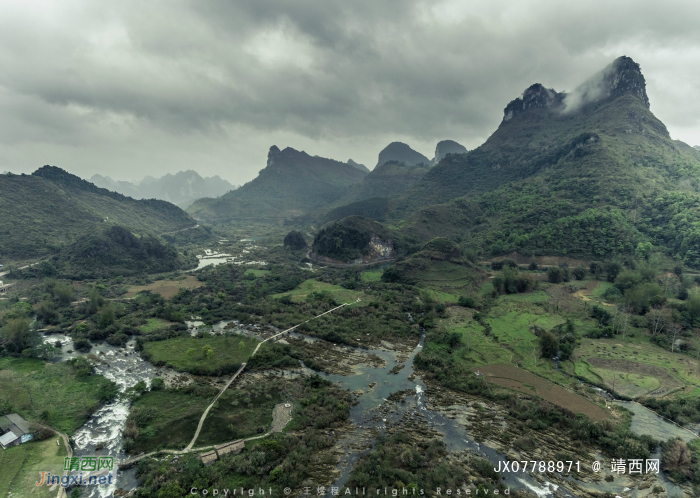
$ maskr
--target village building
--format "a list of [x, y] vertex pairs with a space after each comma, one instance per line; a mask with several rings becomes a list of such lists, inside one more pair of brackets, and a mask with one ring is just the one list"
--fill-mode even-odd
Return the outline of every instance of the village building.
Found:
[[30, 432], [29, 423], [17, 414], [10, 414], [0, 418], [0, 445], [4, 449], [24, 443], [33, 439], [34, 435]]

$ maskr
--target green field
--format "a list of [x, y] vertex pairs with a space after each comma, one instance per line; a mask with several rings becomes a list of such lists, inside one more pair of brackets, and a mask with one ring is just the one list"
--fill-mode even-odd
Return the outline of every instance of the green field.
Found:
[[340, 286], [318, 281], [314, 279], [310, 279], [303, 282], [295, 289], [289, 292], [276, 294], [271, 297], [276, 298], [280, 298], [287, 295], [291, 296], [293, 302], [300, 302], [305, 300], [310, 294], [315, 293], [326, 292], [332, 295], [335, 300], [339, 303], [354, 301], [363, 295], [362, 293], [344, 288]]
[[140, 326], [140, 331], [144, 334], [148, 334], [157, 330], [163, 329], [168, 327], [173, 323], [159, 318], [148, 318], [146, 323]]
[[67, 455], [65, 445], [61, 439], [60, 446], [56, 444], [57, 437], [52, 437], [43, 441], [33, 441], [3, 450], [0, 448], [0, 497], [33, 497], [40, 498], [56, 496], [57, 491], [47, 486], [37, 486], [35, 482], [41, 482], [41, 472], [50, 472], [54, 475], [63, 475], [63, 459]]
[[[236, 335], [227, 335], [223, 336], [210, 336], [203, 338], [181, 337], [160, 341], [144, 343], [144, 352], [146, 357], [156, 364], [162, 363], [178, 371], [206, 374], [215, 374], [223, 368], [239, 365], [247, 360], [252, 354], [259, 342], [255, 339]], [[210, 346], [213, 352], [209, 358], [205, 353], [205, 346]]]
[[624, 339], [620, 336], [613, 339], [584, 339], [572, 358], [574, 373], [597, 383], [604, 384], [610, 389], [614, 389], [621, 394], [632, 397], [650, 394], [662, 396], [683, 389], [684, 394], [695, 388], [700, 387], [700, 379], [697, 361], [688, 355], [673, 353], [648, 342], [647, 335], [635, 334]]
[[[540, 356], [539, 339], [530, 328], [536, 326], [548, 330], [565, 322], [565, 317], [558, 314], [547, 311], [551, 305], [551, 299], [547, 292], [541, 290], [528, 293], [499, 296], [498, 306], [492, 309], [482, 321], [483, 325], [472, 318], [472, 312], [459, 306], [448, 308], [448, 318], [441, 320], [440, 325], [448, 332], [458, 332], [461, 336], [461, 345], [459, 353], [454, 356], [468, 365], [489, 365], [493, 364], [514, 365], [563, 384], [572, 384], [572, 379], [554, 368], [553, 362]], [[583, 331], [592, 326], [591, 321], [577, 318], [573, 320], [577, 330]], [[430, 342], [426, 348], [426, 352], [446, 346]], [[491, 326], [487, 335], [485, 325]], [[482, 288], [482, 292], [491, 284], [486, 284]]]
[[10, 401], [13, 410], [30, 421], [39, 421], [57, 430], [70, 434], [84, 424], [92, 412], [104, 402], [114, 396], [117, 391], [116, 384], [99, 375], [79, 376], [71, 365], [65, 362], [55, 364], [29, 359], [1, 358], [0, 363], [0, 395]]
[[368, 271], [362, 272], [360, 276], [362, 281], [365, 282], [373, 282], [380, 281], [383, 273], [384, 272], [380, 270], [378, 271]]

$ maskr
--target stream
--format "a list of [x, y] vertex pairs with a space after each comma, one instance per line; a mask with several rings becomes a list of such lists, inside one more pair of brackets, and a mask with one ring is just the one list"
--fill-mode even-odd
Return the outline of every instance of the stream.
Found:
[[[340, 474], [332, 486], [342, 489], [356, 461], [369, 451], [368, 446], [373, 446], [377, 436], [385, 433], [388, 428], [408, 417], [421, 417], [435, 430], [443, 435], [448, 451], [453, 452], [471, 451], [492, 462], [495, 468], [507, 460], [504, 454], [482, 443], [476, 442], [464, 425], [426, 406], [426, 387], [421, 378], [413, 372], [413, 360], [422, 347], [424, 336], [404, 361], [404, 367], [394, 374], [388, 372], [398, 364], [399, 353], [387, 350], [341, 347], [378, 356], [385, 362], [383, 367], [374, 367], [362, 363], [352, 366], [352, 375], [321, 374], [326, 378], [353, 392], [363, 391], [349, 412], [353, 430], [343, 440], [343, 455], [338, 466]], [[118, 399], [101, 406], [73, 436], [75, 456], [112, 456], [117, 461], [128, 458], [123, 449], [123, 433], [129, 411], [129, 403]], [[124, 349], [102, 343], [94, 344], [91, 353], [101, 360], [96, 366], [96, 372], [117, 383], [122, 391], [142, 380], [149, 384], [157, 369], [134, 351], [134, 341], [130, 341]], [[635, 403], [617, 402], [635, 413], [630, 430], [638, 434], [649, 434], [660, 441], [679, 436], [687, 441], [695, 437], [691, 432], [665, 421], [649, 410]], [[557, 484], [543, 480], [540, 474], [537, 479], [527, 472], [502, 473], [504, 485], [511, 488], [511, 492], [521, 490], [533, 493], [539, 497], [574, 497], [575, 495]], [[115, 471], [115, 483], [108, 486], [85, 487], [83, 496], [91, 498], [110, 498], [117, 488], [132, 489], [138, 486], [134, 469], [119, 472]], [[574, 481], [579, 485], [591, 491], [618, 493], [633, 497], [642, 496], [637, 490], [622, 489], [624, 481], [616, 478], [615, 482], [585, 483]], [[46, 342], [62, 341], [62, 361], [77, 356], [73, 349], [70, 337], [52, 335], [44, 337]], [[682, 489], [674, 485], [662, 475], [661, 482], [666, 488], [668, 497], [684, 496]], [[401, 391], [410, 391], [402, 403], [384, 403], [392, 394]], [[230, 332], [247, 332], [247, 335], [256, 336], [256, 331], [233, 327]], [[226, 325], [233, 322], [222, 322], [212, 327], [213, 331], [221, 333]], [[294, 333], [293, 336], [313, 341], [320, 339]], [[190, 328], [195, 330], [201, 326], [200, 322], [189, 322]], [[452, 405], [450, 410], [468, 410], [466, 406]]]

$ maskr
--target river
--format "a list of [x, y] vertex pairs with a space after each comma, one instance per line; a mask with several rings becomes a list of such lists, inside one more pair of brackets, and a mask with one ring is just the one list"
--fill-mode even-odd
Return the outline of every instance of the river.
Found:
[[[328, 379], [353, 392], [364, 390], [350, 410], [353, 431], [343, 441], [344, 453], [338, 466], [340, 476], [333, 485], [340, 488], [344, 485], [355, 462], [369, 450], [358, 446], [357, 441], [372, 442], [389, 427], [407, 417], [419, 416], [442, 435], [449, 452], [471, 451], [491, 461], [495, 467], [507, 460], [504, 454], [482, 443], [476, 442], [465, 426], [426, 405], [426, 385], [413, 370], [413, 360], [424, 344], [422, 337], [416, 348], [406, 357], [400, 358], [398, 353], [390, 350], [343, 347], [367, 355], [376, 355], [384, 361], [384, 366], [353, 365], [351, 375], [322, 374]], [[74, 436], [76, 455], [105, 455], [114, 457], [115, 461], [125, 459], [126, 455], [123, 451], [123, 432], [129, 412], [129, 402], [116, 400], [101, 407]], [[125, 348], [112, 347], [104, 343], [94, 345], [92, 352], [99, 360], [95, 371], [118, 384], [122, 391], [140, 381], [149, 382], [155, 375], [155, 367], [141, 358], [134, 350], [134, 342], [130, 341]], [[665, 440], [678, 436], [690, 441], [694, 434], [665, 421], [639, 404], [617, 402], [634, 412], [631, 430], [638, 434], [648, 434], [660, 440]], [[560, 485], [535, 478], [525, 471], [515, 473], [503, 473], [503, 484], [512, 489], [528, 491], [540, 497], [575, 497]], [[116, 488], [133, 489], [137, 484], [133, 470], [117, 472], [115, 485], [91, 488], [88, 498], [110, 497]], [[617, 480], [613, 483], [602, 482], [595, 484], [575, 482], [590, 491], [621, 493], [624, 481]], [[76, 356], [68, 336], [47, 336], [46, 341], [62, 340], [63, 360]], [[680, 489], [661, 476], [661, 481], [670, 497], [684, 496]], [[401, 403], [387, 403], [388, 397], [400, 391], [410, 392]], [[258, 331], [246, 326], [236, 326], [231, 331], [256, 336]], [[211, 328], [220, 334], [229, 323], [237, 325], [237, 322], [222, 322]], [[401, 359], [404, 366], [396, 373], [388, 373], [399, 364]], [[314, 341], [318, 339], [294, 333], [294, 336]], [[202, 324], [192, 321], [190, 328], [195, 330]], [[467, 407], [455, 405], [450, 409], [467, 410]], [[634, 490], [624, 496], [640, 496]]]

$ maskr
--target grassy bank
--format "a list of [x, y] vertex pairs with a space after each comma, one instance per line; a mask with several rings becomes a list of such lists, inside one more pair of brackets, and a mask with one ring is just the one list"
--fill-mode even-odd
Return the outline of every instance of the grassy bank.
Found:
[[63, 475], [63, 459], [67, 454], [65, 444], [61, 441], [60, 445], [56, 445], [56, 436], [46, 440], [38, 442], [34, 441], [0, 451], [0, 496], [8, 496], [41, 498], [56, 497], [56, 490], [46, 486], [36, 486], [36, 481], [41, 482], [41, 472], [50, 472], [55, 475]]
[[39, 421], [53, 428], [70, 434], [83, 425], [94, 410], [100, 405], [114, 396], [117, 391], [116, 384], [99, 375], [80, 375], [78, 371], [67, 362], [53, 364], [31, 359], [2, 358], [0, 362], [0, 395], [11, 403], [12, 409], [30, 421]]

